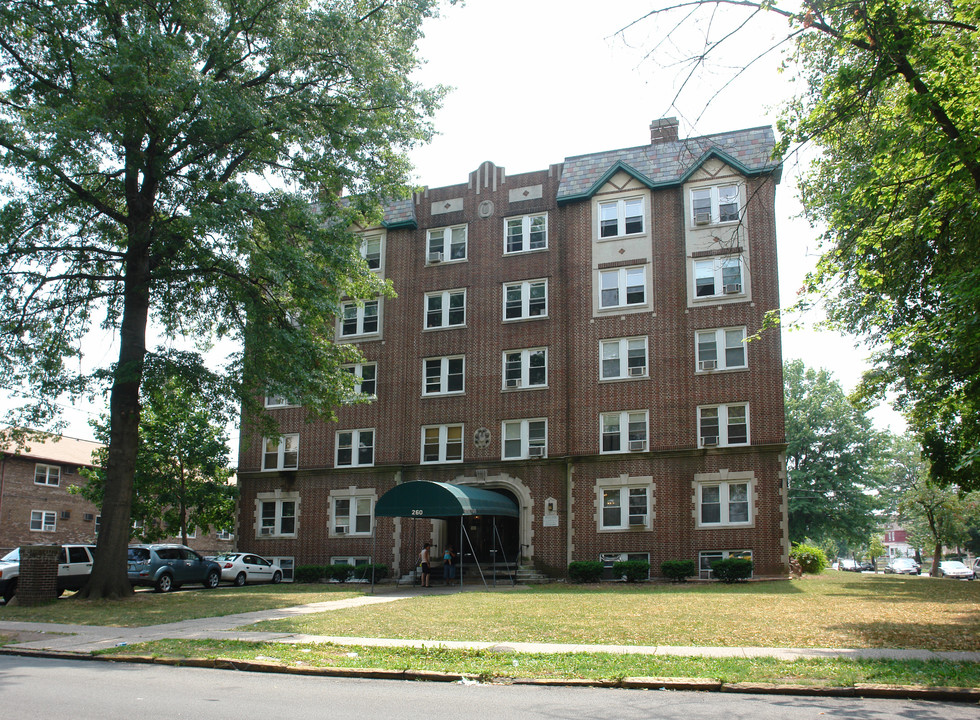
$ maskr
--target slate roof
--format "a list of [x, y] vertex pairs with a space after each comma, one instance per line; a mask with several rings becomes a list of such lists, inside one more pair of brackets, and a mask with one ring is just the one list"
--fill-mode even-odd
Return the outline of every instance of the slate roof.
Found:
[[416, 226], [416, 219], [413, 200], [411, 199], [400, 200], [392, 201], [385, 206], [384, 213], [383, 225], [388, 228], [393, 227]]
[[778, 171], [779, 164], [770, 158], [775, 145], [774, 134], [770, 126], [747, 129], [630, 148], [565, 158], [557, 198], [559, 202], [586, 198], [594, 194], [617, 167], [625, 169], [650, 187], [654, 187], [681, 183], [710, 156], [719, 157], [747, 175]]

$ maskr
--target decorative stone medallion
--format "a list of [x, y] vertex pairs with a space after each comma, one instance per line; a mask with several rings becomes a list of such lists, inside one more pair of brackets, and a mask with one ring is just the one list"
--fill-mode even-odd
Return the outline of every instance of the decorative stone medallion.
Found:
[[474, 433], [473, 440], [475, 448], [485, 448], [489, 446], [491, 439], [491, 433], [489, 429], [485, 427], [480, 427]]

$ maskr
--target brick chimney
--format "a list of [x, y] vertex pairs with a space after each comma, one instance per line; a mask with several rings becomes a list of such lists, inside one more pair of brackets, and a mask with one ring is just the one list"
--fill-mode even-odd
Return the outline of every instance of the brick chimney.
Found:
[[660, 144], [670, 142], [678, 141], [678, 121], [676, 117], [656, 119], [650, 124], [651, 140], [651, 144]]

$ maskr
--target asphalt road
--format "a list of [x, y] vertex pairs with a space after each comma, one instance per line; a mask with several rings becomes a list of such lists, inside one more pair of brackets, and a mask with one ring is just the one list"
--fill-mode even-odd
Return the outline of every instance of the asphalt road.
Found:
[[443, 684], [426, 682], [359, 680], [99, 662], [0, 656], [0, 707], [4, 716], [25, 720], [71, 717], [75, 720], [131, 720], [138, 717], [178, 719], [237, 720], [256, 718], [322, 719], [332, 717], [367, 719], [490, 720], [577, 718], [700, 720], [826, 720], [834, 718], [872, 720], [977, 720], [977, 708], [965, 704], [882, 700], [796, 697], [582, 688]]

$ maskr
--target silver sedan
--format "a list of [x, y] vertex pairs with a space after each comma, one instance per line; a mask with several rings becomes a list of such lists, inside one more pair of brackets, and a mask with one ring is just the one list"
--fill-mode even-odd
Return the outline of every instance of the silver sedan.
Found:
[[282, 581], [283, 574], [279, 565], [275, 562], [254, 554], [246, 553], [227, 553], [216, 556], [213, 560], [221, 566], [221, 580], [231, 582], [237, 586], [243, 586], [247, 583], [258, 583], [265, 582], [278, 583]]

